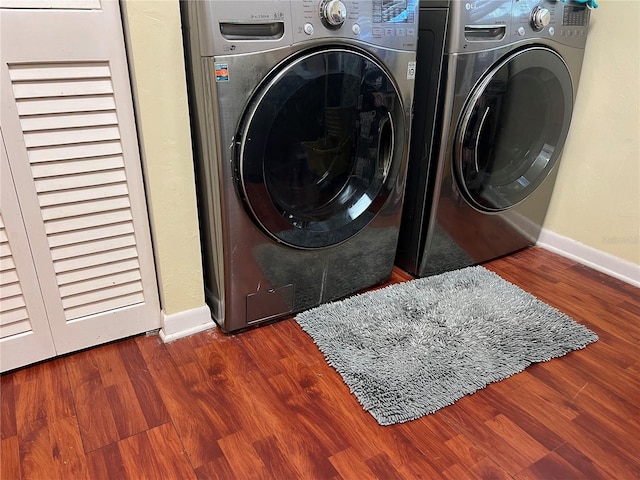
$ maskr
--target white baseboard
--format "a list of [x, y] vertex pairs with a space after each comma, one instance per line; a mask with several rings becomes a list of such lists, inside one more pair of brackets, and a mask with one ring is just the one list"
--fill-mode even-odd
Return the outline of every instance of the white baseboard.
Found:
[[626, 260], [621, 259], [612, 255], [545, 229], [540, 232], [537, 245], [543, 248], [575, 261], [586, 266], [640, 288], [640, 266]]
[[215, 327], [216, 325], [212, 319], [210, 310], [206, 305], [195, 309], [184, 311], [169, 315], [162, 312], [162, 327], [159, 333], [160, 338], [166, 343]]

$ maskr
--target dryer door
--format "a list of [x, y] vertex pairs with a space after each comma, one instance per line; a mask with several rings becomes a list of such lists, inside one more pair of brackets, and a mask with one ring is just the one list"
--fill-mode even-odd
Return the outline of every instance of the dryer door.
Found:
[[570, 74], [565, 63], [559, 55], [550, 49], [536, 46], [511, 54], [489, 70], [471, 94], [460, 118], [457, 129], [453, 163], [457, 179], [463, 194], [473, 207], [482, 211], [495, 212], [509, 209], [525, 199], [541, 184], [558, 161], [569, 130], [573, 106], [573, 88]]
[[287, 245], [302, 248], [319, 248], [342, 242], [366, 226], [383, 206], [396, 181], [406, 139], [403, 106], [396, 86], [385, 70], [374, 58], [359, 50], [337, 47], [308, 52], [282, 65], [264, 81], [247, 108], [238, 133], [237, 169], [240, 191], [257, 224], [268, 234]]

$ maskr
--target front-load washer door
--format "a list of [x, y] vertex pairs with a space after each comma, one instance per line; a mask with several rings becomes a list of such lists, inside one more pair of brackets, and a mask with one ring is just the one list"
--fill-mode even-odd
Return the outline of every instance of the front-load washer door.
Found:
[[341, 46], [308, 51], [280, 65], [261, 85], [247, 107], [237, 137], [237, 171], [240, 193], [257, 224], [269, 235], [290, 246], [308, 249], [333, 245], [348, 239], [367, 225], [384, 205], [396, 181], [407, 135], [401, 98], [390, 76], [374, 58], [362, 51]]
[[471, 93], [458, 122], [452, 163], [461, 192], [474, 208], [486, 212], [498, 212], [511, 208], [528, 197], [541, 184], [558, 161], [569, 130], [573, 106], [573, 90], [571, 76], [562, 58], [551, 49], [536, 46], [515, 52], [504, 58], [490, 69]]

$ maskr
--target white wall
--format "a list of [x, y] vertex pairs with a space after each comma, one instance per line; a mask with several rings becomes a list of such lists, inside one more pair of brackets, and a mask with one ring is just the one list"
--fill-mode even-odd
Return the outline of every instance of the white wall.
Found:
[[544, 228], [550, 231], [639, 266], [640, 263], [640, 2], [636, 0], [598, 0], [599, 7], [591, 12], [591, 23], [580, 84], [569, 137], [564, 150], [558, 178]]

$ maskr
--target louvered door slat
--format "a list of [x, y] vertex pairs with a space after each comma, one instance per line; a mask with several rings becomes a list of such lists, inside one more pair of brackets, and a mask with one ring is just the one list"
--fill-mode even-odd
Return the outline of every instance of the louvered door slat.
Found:
[[38, 196], [38, 200], [41, 207], [54, 206], [61, 204], [80, 202], [96, 199], [122, 196], [128, 194], [128, 189], [126, 183], [122, 182], [117, 184], [110, 184], [103, 186], [95, 186], [89, 189], [79, 189], [64, 191], [41, 192]]
[[51, 178], [47, 177], [40, 179], [36, 179], [35, 183], [37, 192], [42, 193], [66, 190], [86, 188], [88, 186], [98, 186], [113, 183], [126, 182], [126, 175], [123, 169], [103, 172], [93, 172], [85, 174], [59, 177]]
[[0, 320], [0, 324], [5, 325], [5, 318], [4, 314], [9, 311], [18, 309], [22, 309], [27, 308], [21, 291], [13, 296], [9, 296], [7, 292], [3, 292], [0, 301], [0, 312], [2, 315]]
[[87, 172], [94, 172], [124, 168], [123, 158], [120, 156], [108, 156], [89, 159], [35, 163], [31, 166], [34, 178], [40, 178], [67, 175], [72, 175]]
[[0, 338], [3, 339], [9, 339], [13, 336], [23, 334], [31, 330], [31, 325], [30, 321], [26, 318], [28, 314], [25, 308], [21, 310], [12, 312], [6, 315], [15, 315], [15, 318], [11, 318], [11, 322], [5, 326], [4, 325], [0, 327], [1, 331]]
[[72, 222], [66, 219], [51, 221], [45, 223], [45, 228], [48, 235], [77, 230], [82, 230], [98, 226], [102, 226], [120, 223], [130, 222], [132, 219], [130, 210], [120, 210], [114, 212], [98, 213], [74, 218]]
[[108, 79], [93, 79], [84, 81], [80, 80], [70, 80], [62, 79], [65, 81], [36, 81], [32, 82], [14, 81], [13, 85], [14, 89], [14, 95], [17, 100], [39, 98], [72, 96], [91, 95], [112, 94], [113, 92], [111, 81]]
[[84, 243], [74, 244], [62, 247], [52, 248], [51, 253], [54, 261], [86, 255], [99, 252], [104, 252], [129, 247], [135, 246], [135, 237], [132, 235], [107, 238], [101, 237], [96, 241], [85, 241]]
[[62, 219], [85, 215], [98, 211], [126, 210], [130, 208], [129, 198], [125, 196], [77, 203], [67, 204], [51, 207], [43, 208], [42, 212], [45, 222], [51, 220]]
[[2, 288], [2, 298], [7, 298], [22, 295], [21, 285], [17, 282], [17, 276], [13, 277], [15, 279], [11, 281], [5, 281], [4, 274], [3, 275], [2, 281], [0, 284], [0, 288]]
[[65, 129], [46, 131], [25, 132], [24, 136], [26, 147], [37, 147], [57, 145], [61, 145], [78, 144], [116, 140], [120, 138], [119, 130], [117, 126], [108, 126], [104, 127], [99, 125], [90, 127]]
[[99, 306], [106, 302], [111, 302], [113, 299], [141, 293], [142, 287], [141, 282], [132, 282], [130, 283], [120, 283], [115, 286], [102, 288], [98, 290], [88, 292], [83, 294], [71, 295], [63, 297], [63, 308], [68, 309], [91, 305], [97, 307], [95, 311], [105, 310]]
[[31, 326], [27, 309], [23, 307], [23, 308], [5, 311], [2, 312], [0, 316], [0, 340], [14, 335], [31, 331]]
[[4, 271], [11, 271], [15, 269], [15, 264], [13, 259], [12, 256], [8, 256], [0, 258], [0, 270], [4, 276]]
[[20, 281], [18, 280], [17, 273], [13, 270], [9, 270], [7, 271], [3, 271], [1, 272], [2, 284], [9, 284]]
[[85, 113], [65, 114], [41, 116], [26, 116], [21, 119], [21, 125], [24, 132], [29, 132], [43, 130], [53, 130], [68, 129], [82, 127], [88, 124], [101, 126], [112, 125], [117, 125], [117, 118], [115, 112], [111, 111], [96, 113]]
[[136, 269], [110, 275], [86, 280], [80, 283], [73, 283], [66, 285], [62, 285], [60, 288], [61, 295], [66, 298], [88, 292], [96, 291], [116, 285], [136, 282], [141, 280], [139, 272]]
[[88, 255], [80, 257], [73, 257], [68, 259], [55, 261], [54, 266], [56, 273], [62, 273], [70, 271], [77, 270], [103, 265], [108, 265], [108, 263], [137, 258], [137, 249], [135, 247], [121, 248], [116, 250], [103, 252], [96, 254]]
[[110, 141], [108, 142], [101, 142], [96, 144], [62, 145], [50, 146], [30, 149], [29, 154], [29, 162], [33, 165], [39, 162], [47, 162], [61, 160], [74, 160], [95, 157], [122, 154], [122, 145], [117, 141]]
[[143, 295], [139, 293], [133, 294], [101, 301], [99, 304], [91, 304], [74, 307], [70, 307], [65, 310], [67, 319], [71, 320], [94, 314], [106, 312], [117, 309], [143, 303], [145, 299]]
[[[88, 78], [109, 78], [111, 75], [108, 65], [104, 62], [65, 63], [61, 62], [57, 63], [43, 63], [38, 66], [28, 65], [23, 66], [17, 65], [12, 68], [11, 79], [16, 82], [21, 81], [32, 82], [44, 80], [79, 79], [84, 80]], [[23, 2], [26, 0], [19, 0]]]
[[76, 270], [58, 273], [57, 277], [60, 288], [65, 285], [76, 283], [77, 284], [93, 279], [132, 270], [139, 270], [140, 266], [137, 259], [130, 259], [122, 262], [114, 262], [107, 265], [101, 265], [83, 270]]
[[48, 237], [50, 248], [55, 249], [64, 246], [72, 246], [82, 252], [81, 245], [85, 244], [89, 245], [97, 240], [107, 239], [112, 237], [130, 234], [134, 232], [133, 226], [130, 221], [125, 223], [112, 224], [85, 230], [82, 230], [52, 234]]
[[108, 94], [106, 95], [87, 95], [80, 97], [63, 97], [50, 99], [36, 98], [32, 99], [26, 98], [16, 102], [18, 113], [23, 121], [27, 116], [34, 115], [39, 115], [56, 114], [74, 112], [86, 112], [115, 111], [116, 107], [114, 99], [112, 95]]

